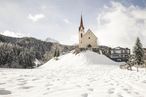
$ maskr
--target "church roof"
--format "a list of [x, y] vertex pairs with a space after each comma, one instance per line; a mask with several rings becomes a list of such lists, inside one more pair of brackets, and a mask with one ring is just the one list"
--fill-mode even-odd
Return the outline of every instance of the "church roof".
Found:
[[97, 38], [95, 34], [89, 29], [88, 29], [86, 33], [83, 35], [85, 36], [89, 34], [89, 33], [93, 35], [93, 36]]
[[79, 31], [82, 27], [84, 29], [83, 21], [82, 16], [81, 14], [80, 26], [79, 27]]
[[92, 32], [91, 29], [88, 29], [87, 32]]

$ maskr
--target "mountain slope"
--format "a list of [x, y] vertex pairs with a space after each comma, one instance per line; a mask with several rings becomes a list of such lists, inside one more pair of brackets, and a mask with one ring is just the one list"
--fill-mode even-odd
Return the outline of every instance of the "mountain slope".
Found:
[[[2, 35], [0, 35], [0, 52], [1, 50], [0, 56], [1, 58], [0, 63], [0, 67], [19, 68], [31, 68], [35, 65], [34, 62], [36, 59], [41, 61], [43, 63], [51, 59], [52, 58], [56, 48], [58, 48], [61, 54], [68, 52], [74, 49], [76, 47], [74, 46], [70, 46], [64, 45], [57, 43], [47, 42], [36, 39], [31, 37], [17, 38], [9, 37]], [[26, 66], [29, 64], [31, 66]], [[21, 61], [22, 60], [24, 61]]]

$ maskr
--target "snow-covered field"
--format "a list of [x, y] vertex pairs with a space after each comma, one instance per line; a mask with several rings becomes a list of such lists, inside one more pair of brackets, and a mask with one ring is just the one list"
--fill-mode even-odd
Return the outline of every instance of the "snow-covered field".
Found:
[[141, 69], [140, 72], [123, 70], [119, 69], [119, 64], [124, 64], [122, 63], [117, 63], [112, 61], [106, 57], [89, 51], [78, 54], [79, 55], [75, 55], [71, 53], [61, 56], [58, 61], [57, 61], [53, 59], [48, 62], [42, 66], [36, 69], [0, 69], [0, 97], [146, 97], [146, 70]]

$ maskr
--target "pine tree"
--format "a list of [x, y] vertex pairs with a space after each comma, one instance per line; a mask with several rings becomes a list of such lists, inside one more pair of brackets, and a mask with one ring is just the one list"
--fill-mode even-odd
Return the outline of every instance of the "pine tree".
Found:
[[58, 60], [59, 55], [60, 57], [60, 52], [56, 47], [54, 54], [55, 59]]
[[133, 52], [135, 57], [135, 61], [137, 66], [137, 72], [138, 70], [138, 66], [143, 65], [144, 61], [144, 51], [141, 43], [139, 38], [138, 36], [134, 47], [134, 48]]
[[60, 51], [58, 49], [57, 52], [56, 57], [59, 57], [60, 55]]
[[56, 57], [57, 53], [56, 49], [55, 48], [54, 57]]

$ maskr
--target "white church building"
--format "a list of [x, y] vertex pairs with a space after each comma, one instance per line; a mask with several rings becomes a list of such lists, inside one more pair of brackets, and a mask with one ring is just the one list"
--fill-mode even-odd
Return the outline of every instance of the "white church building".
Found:
[[97, 44], [98, 39], [93, 32], [89, 29], [88, 28], [87, 32], [84, 31], [84, 27], [83, 23], [82, 14], [81, 17], [79, 29], [79, 48], [82, 49], [94, 49], [98, 48], [98, 42]]

